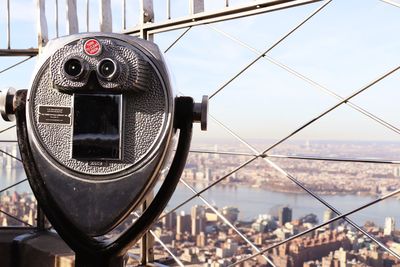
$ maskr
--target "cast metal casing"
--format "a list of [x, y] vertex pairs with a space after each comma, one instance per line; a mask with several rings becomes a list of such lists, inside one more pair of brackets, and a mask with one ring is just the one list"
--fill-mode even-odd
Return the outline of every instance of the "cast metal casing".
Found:
[[[114, 227], [143, 202], [146, 195], [152, 189], [165, 162], [167, 153], [170, 149], [173, 130], [174, 97], [163, 58], [157, 46], [152, 43], [130, 36], [114, 34], [92, 33], [74, 35], [60, 38], [48, 43], [45, 51], [41, 55], [28, 92], [27, 107], [27, 115], [29, 142], [35, 157], [36, 164], [49, 193], [57, 204], [79, 229], [93, 236], [102, 235]], [[122, 103], [121, 160], [80, 160], [71, 157], [74, 111], [73, 93], [95, 94], [100, 93], [117, 93], [122, 95]], [[62, 70], [64, 63], [71, 58], [77, 58], [85, 64], [86, 71], [79, 80], [72, 80], [65, 76]], [[98, 76], [96, 67], [102, 59], [112, 59], [118, 64], [119, 74], [116, 79], [108, 80]], [[99, 53], [92, 55], [87, 54], [84, 47], [88, 40], [96, 40], [101, 46]]]

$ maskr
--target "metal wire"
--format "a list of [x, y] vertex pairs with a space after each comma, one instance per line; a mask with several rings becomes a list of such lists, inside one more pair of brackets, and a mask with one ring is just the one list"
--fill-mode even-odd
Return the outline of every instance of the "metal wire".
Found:
[[362, 163], [381, 164], [400, 164], [400, 160], [392, 160], [361, 158], [341, 158], [323, 157], [297, 156], [283, 155], [269, 154], [265, 154], [266, 157], [271, 158], [295, 159], [301, 160], [320, 161], [344, 162]]
[[291, 155], [269, 154], [265, 154], [257, 155], [253, 153], [235, 152], [220, 151], [204, 150], [193, 149], [189, 151], [192, 153], [207, 154], [221, 155], [242, 156], [248, 156], [257, 157], [255, 156], [271, 158], [292, 159], [300, 160], [321, 161], [344, 162], [360, 163], [383, 164], [400, 164], [400, 160], [390, 160], [371, 158], [341, 158], [314, 156], [301, 156]]
[[25, 62], [29, 60], [34, 57], [36, 56], [31, 56], [18, 62], [0, 71], [0, 74], [5, 72]]
[[[247, 243], [252, 247], [255, 251], [260, 252], [260, 249], [256, 246], [242, 233], [228, 220], [212, 205], [203, 197], [191, 186], [181, 178], [180, 181], [190, 190], [197, 196], [198, 196], [201, 201], [209, 208], [226, 224], [240, 236]], [[273, 266], [275, 266], [271, 260], [266, 256], [262, 255], [267, 262], [269, 263]]]
[[[337, 108], [351, 99], [369, 88], [373, 85], [385, 78], [396, 71], [400, 68], [400, 66], [393, 69], [369, 83], [346, 98], [341, 99], [341, 101], [335, 105], [320, 114], [288, 135], [277, 142], [265, 150], [262, 154], [266, 153], [270, 150], [277, 146], [297, 133]], [[310, 16], [277, 42], [265, 52], [260, 55], [248, 65], [210, 96], [210, 98], [214, 97], [218, 93], [250, 67], [261, 58], [268, 52], [288, 36], [302, 25], [309, 19], [317, 13], [331, 1], [328, 1], [322, 6], [314, 12]], [[339, 214], [341, 213], [331, 206], [311, 191], [306, 188], [293, 177], [278, 166], [274, 164], [269, 160], [264, 158], [268, 163], [275, 167], [283, 173], [300, 187], [336, 213]], [[371, 239], [383, 248], [393, 255], [398, 257], [398, 255], [386, 247], [377, 240], [376, 241], [372, 236]], [[256, 156], [246, 162], [234, 170], [237, 171], [256, 159], [259, 156]], [[357, 225], [352, 222], [353, 221], [348, 220], [350, 224], [351, 224], [359, 230], [368, 236], [370, 235], [367, 233]], [[178, 207], [185, 204], [196, 196], [200, 198], [201, 196], [201, 192], [196, 192], [195, 195], [180, 205]], [[212, 187], [223, 180], [221, 178], [201, 191], [205, 191]], [[221, 177], [224, 179], [231, 174]], [[252, 151], [257, 154], [257, 151]]]
[[[341, 212], [327, 202], [322, 198], [312, 191], [305, 186], [292, 175], [284, 170], [276, 164], [263, 156], [263, 160], [267, 162], [270, 166], [289, 179], [298, 186], [322, 204], [331, 210], [338, 215], [341, 215]], [[378, 240], [372, 236], [354, 222], [348, 218], [344, 217], [345, 222], [346, 221], [359, 231], [369, 238], [379, 246], [385, 250], [390, 254], [399, 259], [400, 257], [397, 253], [392, 250], [388, 248]], [[254, 147], [247, 143], [244, 139], [240, 137], [227, 127], [219, 121], [213, 118], [215, 122], [225, 129], [227, 131], [241, 142], [245, 144], [251, 150], [255, 153], [259, 153]]]
[[323, 5], [319, 7], [309, 15], [300, 23], [293, 28], [286, 34], [275, 42], [274, 44], [267, 49], [260, 55], [256, 57], [256, 58], [243, 68], [236, 74], [208, 97], [210, 100], [214, 97], [225, 88], [232, 82], [241, 75], [248, 69], [261, 59], [263, 56], [269, 52], [278, 45], [289, 36], [303, 25], [324, 8], [330, 3], [333, 1], [331, 0], [327, 0]]
[[[305, 186], [292, 175], [284, 170], [276, 164], [270, 160], [266, 158], [262, 159], [267, 162], [269, 165], [289, 179], [299, 187], [305, 191], [336, 214], [337, 214], [339, 217], [342, 213], [333, 206], [331, 205], [322, 198], [312, 191]], [[400, 255], [388, 248], [383, 244], [372, 236], [359, 226], [347, 217], [343, 217], [344, 220], [350, 224], [355, 228], [373, 241], [390, 254], [398, 259], [400, 259]]]
[[180, 36], [179, 34], [178, 38], [163, 52], [166, 53], [186, 34], [192, 27], [191, 25], [190, 27], [188, 27]]
[[[170, 213], [176, 210], [184, 205], [196, 197], [203, 193], [231, 175], [249, 164], [259, 157], [266, 154], [269, 151], [285, 141], [294, 135], [310, 125], [319, 119], [349, 100], [369, 88], [373, 85], [385, 78], [396, 71], [400, 68], [400, 66], [382, 75], [365, 86], [355, 92], [348, 97], [332, 107], [323, 112], [322, 113], [305, 124], [301, 126], [291, 133], [285, 137], [276, 142], [263, 151], [262, 153], [258, 154], [258, 152], [253, 150], [257, 155], [243, 163], [227, 174], [218, 179], [208, 186], [206, 187], [197, 194], [191, 197], [184, 201], [169, 212]], [[229, 130], [231, 134], [243, 143], [250, 148], [252, 146], [233, 132]], [[226, 129], [229, 129], [222, 124], [222, 123], [217, 120], [210, 114], [210, 118], [211, 118]]]
[[0, 130], [0, 134], [13, 128], [16, 127], [15, 123], [14, 125], [8, 127], [4, 129]]
[[29, 180], [26, 178], [9, 186], [0, 190], [0, 194], [18, 185], [27, 181]]
[[151, 230], [149, 230], [149, 231], [155, 239], [167, 252], [175, 261], [179, 266], [184, 267], [183, 263], [180, 261], [178, 257], [173, 254], [171, 250], [167, 247], [165, 243], [163, 243], [161, 239]]
[[[334, 97], [339, 100], [343, 100], [344, 98], [328, 88], [315, 81], [304, 75], [284, 64], [274, 59], [267, 55], [263, 55], [264, 59], [281, 68], [311, 85], [315, 88], [328, 94]], [[359, 106], [349, 101], [345, 104], [361, 113], [374, 121], [382, 125], [400, 135], [400, 129], [375, 115], [371, 113]], [[258, 50], [245, 43], [239, 39], [209, 24], [206, 25], [213, 30], [230, 39], [258, 55], [261, 55], [261, 52]]]
[[16, 160], [20, 162], [22, 162], [22, 160], [12, 155], [7, 152], [5, 152], [5, 151], [0, 149], [0, 152]]
[[26, 225], [32, 227], [36, 227], [32, 225], [12, 215], [0, 209], [0, 213], [2, 213], [9, 217], [13, 218], [13, 219]]
[[[165, 244], [154, 232], [155, 231], [149, 230], [150, 233], [155, 239], [167, 252], [175, 261], [179, 266], [184, 267], [183, 263], [179, 260], [179, 258], [175, 256], [172, 252]], [[136, 212], [133, 212], [133, 213], [136, 217], [140, 217], [140, 214]]]
[[265, 150], [264, 150], [262, 154], [264, 154], [271, 150], [288, 139], [296, 134], [316, 121], [323, 117], [343, 104], [347, 102], [351, 99], [360, 94], [375, 84], [389, 76], [395, 72], [400, 69], [400, 66], [397, 66], [372, 81], [360, 89], [356, 91], [349, 96], [326, 110], [298, 128], [285, 137], [281, 139], [275, 143]]
[[253, 157], [255, 158], [250, 159], [242, 164], [235, 168], [227, 174], [218, 179], [203, 189], [199, 191], [194, 195], [190, 197], [176, 206], [172, 209], [163, 215], [159, 217], [159, 221], [160, 220], [178, 209], [186, 204], [195, 198], [199, 196], [206, 191], [219, 183], [224, 180], [231, 175], [249, 164], [254, 161], [258, 157]]
[[396, 7], [400, 7], [400, 3], [396, 2], [392, 0], [379, 0], [382, 2], [392, 5]]
[[[266, 154], [266, 153], [274, 148], [313, 123], [340, 106], [369, 88], [385, 78], [392, 74], [400, 68], [400, 65], [375, 79], [360, 89], [356, 91], [349, 96], [333, 106], [324, 111], [286, 136], [273, 144], [266, 149], [255, 157], [245, 162], [226, 175], [215, 181], [204, 189], [200, 191], [198, 195], [195, 195], [183, 202], [170, 212], [174, 211], [178, 208], [184, 205], [188, 202], [197, 196], [206, 191], [237, 171], [241, 169], [249, 164], [255, 160], [256, 158]], [[242, 139], [237, 135], [231, 131], [231, 134], [240, 140], [249, 147], [252, 146]], [[223, 126], [223, 124], [210, 115], [211, 118], [219, 124]]]
[[188, 152], [193, 153], [207, 154], [222, 155], [240, 156], [258, 156], [250, 153], [234, 152], [217, 151], [205, 150], [200, 150], [192, 149]]
[[342, 219], [351, 215], [359, 211], [376, 204], [382, 201], [395, 195], [400, 193], [400, 189], [397, 190], [392, 192], [361, 206], [346, 213], [342, 214], [323, 223], [309, 229], [298, 234], [294, 235], [267, 248], [262, 250], [261, 252], [254, 254], [246, 258], [240, 260], [230, 265], [229, 266], [229, 267], [237, 265], [242, 263], [248, 260], [258, 256], [274, 248], [300, 237], [309, 233], [323, 227], [340, 219]]

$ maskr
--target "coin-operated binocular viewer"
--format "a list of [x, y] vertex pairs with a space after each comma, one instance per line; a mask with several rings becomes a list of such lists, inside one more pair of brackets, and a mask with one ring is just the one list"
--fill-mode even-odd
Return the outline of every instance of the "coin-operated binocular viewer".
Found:
[[[172, 91], [164, 61], [158, 47], [152, 43], [126, 35], [110, 34], [78, 34], [50, 41], [41, 55], [29, 90], [15, 91], [11, 89], [4, 91], [0, 100], [2, 117], [7, 120], [16, 117], [18, 141], [26, 173], [33, 191], [43, 211], [57, 232], [76, 253], [76, 266], [123, 266], [123, 255], [149, 228], [163, 210], [174, 191], [184, 167], [190, 144], [193, 122], [200, 122], [202, 130], [206, 130], [207, 108], [207, 98], [203, 97], [202, 103], [195, 103], [191, 97], [175, 97]], [[156, 183], [170, 156], [174, 157], [163, 182], [153, 199], [137, 219], [120, 236], [108, 238], [107, 234], [121, 223], [134, 210], [139, 208]], [[173, 152], [173, 138], [178, 135], [176, 148]]]

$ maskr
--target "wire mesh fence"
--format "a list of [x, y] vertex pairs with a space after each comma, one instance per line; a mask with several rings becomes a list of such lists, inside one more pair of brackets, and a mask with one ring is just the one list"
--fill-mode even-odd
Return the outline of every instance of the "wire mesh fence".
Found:
[[[177, 88], [180, 93], [209, 94], [211, 102], [211, 124], [209, 134], [196, 133], [191, 156], [176, 193], [151, 233], [159, 244], [154, 247], [160, 260], [167, 262], [166, 257], [179, 266], [194, 264], [208, 264], [212, 266], [290, 266], [321, 266], [335, 262], [355, 263], [371, 266], [391, 266], [400, 262], [400, 245], [395, 225], [400, 172], [398, 155], [399, 149], [395, 102], [397, 94], [389, 90], [398, 86], [399, 59], [396, 55], [399, 39], [391, 34], [397, 30], [398, 1], [374, 1], [365, 2], [325, 1], [307, 6], [230, 21], [191, 25], [168, 34], [161, 31], [153, 37], [165, 54], [176, 77]], [[15, 224], [35, 226], [35, 203], [26, 195], [4, 193], [17, 185], [26, 184], [26, 177], [22, 176], [4, 186], [1, 203], [12, 203], [19, 208], [1, 207], [3, 226], [10, 225], [7, 218]], [[17, 164], [19, 157], [14, 151], [3, 148], [3, 169], [10, 169], [7, 164]], [[171, 13], [178, 12], [170, 9], [170, 0], [162, 4], [167, 21], [171, 19]], [[365, 39], [347, 34], [357, 31], [371, 31]], [[334, 20], [342, 10], [348, 12], [340, 23]], [[374, 89], [380, 89], [386, 97], [368, 93]], [[365, 41], [373, 43], [360, 47], [353, 47]], [[268, 24], [268, 15], [273, 22], [283, 25]], [[139, 248], [133, 248], [131, 254], [136, 255]], [[334, 33], [340, 36], [327, 40]], [[126, 18], [121, 20], [126, 30]], [[359, 27], [345, 31], [346, 27]], [[366, 10], [365, 5], [376, 9]], [[336, 47], [338, 51], [329, 50]]]

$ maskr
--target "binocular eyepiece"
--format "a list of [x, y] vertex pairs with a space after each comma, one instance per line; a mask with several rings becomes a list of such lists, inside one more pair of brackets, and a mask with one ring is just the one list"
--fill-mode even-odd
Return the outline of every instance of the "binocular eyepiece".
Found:
[[[203, 97], [202, 103], [195, 103], [191, 97], [176, 97], [172, 91], [166, 66], [161, 53], [155, 44], [131, 36], [99, 33], [95, 34], [79, 34], [56, 39], [49, 42], [40, 57], [29, 91], [3, 91], [0, 100], [0, 113], [4, 119], [9, 120], [16, 114], [18, 140], [25, 170], [34, 194], [49, 220], [60, 235], [78, 254], [94, 260], [112, 255], [121, 255], [148, 229], [165, 207], [179, 180], [189, 151], [193, 122], [200, 122], [203, 130], [207, 128], [207, 113], [208, 97]], [[160, 178], [160, 174], [172, 155], [173, 159], [163, 183], [152, 201], [137, 221], [119, 237], [109, 242], [99, 241], [98, 236], [104, 236], [117, 226], [134, 210], [141, 206]], [[177, 135], [179, 139], [175, 148], [173, 138]]]
[[69, 58], [64, 64], [64, 69], [65, 75], [69, 77], [70, 79], [75, 80], [79, 79], [84, 73], [85, 69], [87, 70], [84, 65], [81, 59], [77, 58]]
[[[74, 81], [80, 80], [83, 76], [88, 75], [88, 72], [91, 71], [88, 66], [90, 65], [82, 59], [77, 57], [71, 57], [65, 61], [63, 69], [65, 76]], [[98, 78], [107, 81], [111, 81], [117, 78], [119, 74], [119, 69], [117, 63], [113, 59], [109, 58], [103, 58], [97, 65], [96, 70], [95, 70]]]

